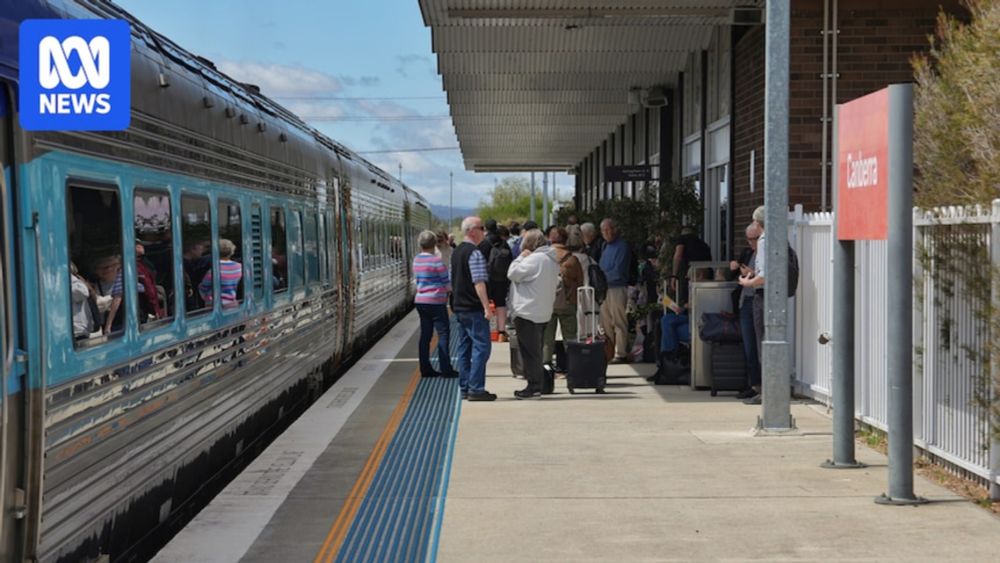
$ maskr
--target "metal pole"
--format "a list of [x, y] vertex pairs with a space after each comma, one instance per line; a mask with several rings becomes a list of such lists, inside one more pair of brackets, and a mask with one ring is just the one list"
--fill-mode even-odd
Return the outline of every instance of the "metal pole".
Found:
[[542, 219], [540, 227], [544, 229], [548, 226], [549, 208], [548, 185], [549, 172], [543, 172], [542, 204]]
[[788, 161], [790, 0], [768, 0], [766, 5], [765, 84], [765, 204], [766, 208], [765, 231], [765, 337], [762, 348], [763, 390], [762, 394], [763, 416], [758, 422], [758, 429], [764, 432], [787, 432], [795, 429], [790, 410], [791, 365], [790, 360], [790, 347], [787, 341], [788, 197]]
[[536, 195], [535, 182], [535, 173], [533, 172], [531, 173], [530, 208], [530, 220], [535, 223], [536, 217], [536, 208], [535, 199]]
[[908, 505], [927, 502], [915, 496], [913, 486], [913, 404], [912, 381], [913, 345], [912, 322], [913, 292], [912, 260], [913, 254], [912, 169], [913, 165], [912, 152], [912, 86], [907, 83], [889, 86], [888, 177], [888, 227], [887, 268], [890, 273], [887, 290], [887, 372], [889, 385], [888, 402], [888, 424], [889, 492], [875, 499], [879, 504]]
[[449, 172], [449, 216], [448, 231], [450, 231], [452, 227], [453, 223], [453, 172]]
[[[855, 337], [854, 326], [855, 300], [855, 242], [851, 240], [837, 240], [839, 235], [836, 218], [840, 212], [838, 193], [840, 173], [839, 164], [833, 168], [832, 189], [835, 214], [833, 229], [833, 272], [834, 280], [833, 299], [832, 372], [833, 424], [833, 458], [820, 465], [825, 468], [838, 469], [858, 468], [867, 467], [855, 460], [854, 417], [855, 413], [854, 376]], [[835, 107], [833, 121], [834, 140], [830, 158], [837, 159], [839, 152], [837, 137], [839, 110]]]
[[402, 165], [400, 161], [398, 164], [398, 179], [401, 183], [402, 181]]

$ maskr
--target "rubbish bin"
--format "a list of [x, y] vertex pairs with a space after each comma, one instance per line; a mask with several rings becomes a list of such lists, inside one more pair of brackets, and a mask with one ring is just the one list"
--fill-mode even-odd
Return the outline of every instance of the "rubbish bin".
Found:
[[[691, 388], [696, 389], [708, 389], [712, 387], [711, 364], [711, 343], [700, 340], [697, 322], [703, 313], [732, 312], [732, 293], [739, 283], [735, 281], [715, 280], [714, 272], [720, 269], [728, 269], [728, 262], [693, 262], [689, 271], [689, 304], [689, 316], [691, 324]], [[702, 280], [695, 274], [696, 270], [700, 271], [706, 279]], [[706, 270], [714, 274], [705, 276]]]

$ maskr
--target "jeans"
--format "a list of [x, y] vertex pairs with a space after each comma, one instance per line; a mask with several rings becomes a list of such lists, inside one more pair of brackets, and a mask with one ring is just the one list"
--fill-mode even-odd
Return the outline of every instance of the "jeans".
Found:
[[458, 354], [459, 384], [462, 392], [472, 394], [485, 392], [485, 371], [487, 362], [490, 356], [491, 347], [489, 323], [481, 311], [457, 311], [454, 313], [457, 318], [461, 329], [458, 335]]
[[534, 391], [542, 391], [543, 373], [542, 342], [546, 324], [533, 322], [522, 318], [515, 318], [514, 323], [517, 333], [519, 348], [528, 388]]
[[740, 322], [741, 332], [749, 382], [749, 386], [759, 386], [761, 383], [761, 369], [757, 351], [757, 340], [754, 322], [754, 316], [753, 307], [754, 301], [753, 297], [744, 297], [741, 302], [740, 313]]
[[449, 322], [446, 304], [415, 304], [420, 320], [419, 357], [420, 370], [422, 375], [430, 375], [433, 371], [429, 355], [429, 347], [434, 329], [438, 334], [437, 353], [440, 372], [446, 375], [454, 372], [451, 364], [449, 352]]
[[675, 352], [681, 342], [691, 343], [690, 321], [688, 315], [684, 314], [678, 315], [672, 312], [666, 312], [661, 319], [661, 329], [660, 354]]
[[555, 352], [555, 348], [557, 324], [561, 325], [563, 341], [565, 342], [577, 340], [577, 323], [576, 308], [562, 310], [554, 310], [553, 315], [550, 321], [544, 325], [544, 336], [542, 354], [542, 363], [552, 363]]

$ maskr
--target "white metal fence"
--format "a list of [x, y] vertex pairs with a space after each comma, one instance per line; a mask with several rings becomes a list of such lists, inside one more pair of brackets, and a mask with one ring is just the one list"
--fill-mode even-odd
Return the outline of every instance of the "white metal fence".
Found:
[[[991, 462], [986, 412], [975, 400], [986, 388], [982, 363], [990, 336], [988, 323], [981, 317], [982, 307], [953, 268], [940, 268], [937, 254], [954, 251], [954, 241], [960, 238], [983, 249], [984, 261], [961, 266], [989, 272], [994, 230], [1000, 232], [1000, 199], [989, 209], [938, 209], [932, 213], [914, 212], [914, 437], [917, 445], [934, 455], [983, 478], [997, 482], [997, 461]], [[832, 331], [833, 291], [833, 217], [832, 213], [803, 214], [799, 206], [790, 216], [789, 238], [800, 259], [800, 278], [794, 312], [794, 340], [796, 385], [800, 393], [829, 404], [836, 400], [831, 395], [831, 348], [818, 342], [819, 334]], [[888, 381], [886, 371], [887, 293], [887, 246], [885, 241], [858, 241], [855, 246], [855, 402], [857, 419], [886, 430]]]

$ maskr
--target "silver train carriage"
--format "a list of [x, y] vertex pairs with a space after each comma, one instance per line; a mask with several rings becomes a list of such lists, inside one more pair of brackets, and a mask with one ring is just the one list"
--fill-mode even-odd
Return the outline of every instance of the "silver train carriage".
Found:
[[[0, 0], [0, 204], [2, 395], [0, 406], [0, 560], [78, 561], [99, 559], [132, 560], [147, 557], [151, 539], [184, 520], [335, 379], [340, 369], [411, 305], [414, 285], [408, 270], [418, 232], [430, 227], [431, 215], [424, 199], [356, 154], [314, 130], [252, 86], [238, 83], [115, 7], [100, 0]], [[22, 132], [18, 125], [17, 25], [27, 18], [117, 18], [131, 22], [132, 120], [127, 132]]]

